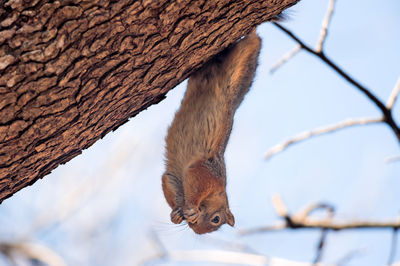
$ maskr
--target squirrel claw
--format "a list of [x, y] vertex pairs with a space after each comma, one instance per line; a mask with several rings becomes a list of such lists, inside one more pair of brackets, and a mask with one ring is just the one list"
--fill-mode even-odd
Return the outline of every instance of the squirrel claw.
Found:
[[170, 215], [171, 219], [172, 222], [176, 224], [180, 224], [182, 221], [184, 217], [181, 208], [177, 208], [173, 210]]
[[198, 219], [200, 216], [200, 211], [193, 208], [189, 208], [185, 210], [184, 209], [183, 215], [187, 222], [190, 223], [195, 223]]

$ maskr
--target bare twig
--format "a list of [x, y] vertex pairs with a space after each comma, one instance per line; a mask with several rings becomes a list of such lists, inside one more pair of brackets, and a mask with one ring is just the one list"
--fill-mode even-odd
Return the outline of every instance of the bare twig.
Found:
[[394, 227], [393, 230], [391, 243], [391, 247], [388, 260], [388, 265], [392, 265], [394, 261], [396, 255], [397, 243], [398, 231], [399, 227]]
[[290, 51], [286, 54], [282, 56], [282, 58], [273, 65], [270, 70], [270, 73], [273, 73], [281, 66], [293, 57], [301, 50], [301, 46], [299, 45], [298, 45], [291, 51]]
[[391, 93], [387, 102], [386, 106], [388, 109], [392, 109], [395, 103], [400, 92], [400, 77], [399, 77]]
[[321, 231], [321, 235], [318, 243], [317, 248], [316, 256], [313, 262], [313, 265], [317, 265], [320, 261], [321, 262], [322, 257], [324, 248], [325, 247], [325, 243], [327, 235], [327, 231], [326, 229], [322, 229]]
[[321, 51], [317, 51], [311, 48], [307, 45], [290, 31], [283, 26], [278, 23], [274, 22], [273, 23], [275, 26], [285, 33], [301, 46], [301, 48], [314, 55], [323, 61], [347, 81], [354, 86], [360, 91], [376, 105], [381, 111], [384, 117], [383, 122], [387, 124], [392, 130], [400, 143], [400, 128], [395, 122], [393, 118], [391, 110], [386, 107], [384, 103], [377, 98], [371, 91], [353, 78], [343, 70], [336, 64], [331, 60]]
[[277, 153], [281, 152], [287, 148], [291, 145], [302, 141], [310, 138], [314, 136], [321, 135], [334, 132], [348, 127], [359, 125], [373, 124], [383, 122], [383, 118], [353, 118], [351, 119], [347, 119], [338, 123], [318, 128], [308, 131], [303, 132], [281, 143], [276, 145], [269, 149], [269, 151], [265, 154], [265, 158], [268, 159]]
[[327, 31], [331, 20], [332, 15], [334, 11], [335, 5], [335, 0], [330, 0], [329, 2], [328, 9], [327, 13], [323, 21], [321, 29], [320, 38], [317, 44], [316, 49], [317, 52], [322, 52], [324, 43], [327, 35]]
[[322, 209], [328, 211], [328, 215], [327, 218], [329, 219], [333, 217], [334, 211], [335, 210], [334, 207], [328, 204], [324, 203], [314, 203], [307, 206], [302, 210], [299, 211], [297, 215], [296, 213], [296, 219], [307, 219], [307, 217], [309, 217], [311, 213], [317, 210]]
[[278, 215], [282, 217], [286, 217], [288, 216], [288, 212], [287, 208], [283, 202], [280, 196], [276, 194], [274, 196], [273, 194], [271, 198], [272, 204], [273, 206]]

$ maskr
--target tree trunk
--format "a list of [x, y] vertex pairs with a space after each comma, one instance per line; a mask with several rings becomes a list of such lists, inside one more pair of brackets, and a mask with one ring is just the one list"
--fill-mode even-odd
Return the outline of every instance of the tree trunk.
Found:
[[238, 1], [229, 0], [131, 1], [108, 1], [92, 0], [88, 1], [11, 0], [1, 1], [0, 14], [0, 202], [17, 191], [43, 177], [60, 164], [65, 163], [111, 131], [117, 128], [141, 111], [165, 98], [165, 94], [211, 57], [247, 33], [257, 25], [274, 17], [300, 0], [260, 0]]

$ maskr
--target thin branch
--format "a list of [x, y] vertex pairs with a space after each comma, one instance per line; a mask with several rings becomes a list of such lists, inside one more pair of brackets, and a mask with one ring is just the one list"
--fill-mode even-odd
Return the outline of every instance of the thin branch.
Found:
[[357, 229], [392, 229], [395, 227], [400, 227], [400, 222], [396, 221], [352, 221], [348, 222], [322, 221], [306, 221], [300, 222], [293, 220], [293, 226], [291, 226], [280, 224], [275, 225], [240, 231], [240, 234], [245, 235], [259, 233], [275, 231], [279, 231], [287, 229], [326, 229], [336, 231], [342, 230]]
[[282, 58], [273, 65], [270, 70], [270, 73], [274, 73], [278, 68], [288, 61], [293, 57], [301, 50], [301, 46], [299, 45], [298, 45], [291, 51], [290, 51], [284, 55], [283, 54]]
[[327, 13], [323, 21], [321, 29], [320, 38], [317, 44], [316, 49], [317, 52], [322, 52], [324, 43], [327, 35], [327, 31], [331, 20], [332, 15], [334, 11], [335, 5], [335, 0], [330, 0], [329, 2], [328, 9]]
[[400, 77], [399, 77], [391, 93], [387, 102], [386, 106], [388, 109], [392, 109], [392, 108], [395, 103], [400, 92]]
[[[390, 221], [358, 221], [340, 222], [332, 220], [332, 215], [324, 219], [312, 219], [308, 216], [304, 216], [304, 211], [300, 212], [299, 214], [289, 215], [287, 211], [286, 212], [278, 211], [278, 215], [286, 221], [270, 226], [265, 226], [263, 227], [239, 231], [239, 234], [246, 235], [265, 232], [286, 230], [287, 229], [306, 229], [331, 230], [335, 231], [353, 229], [391, 229], [400, 227], [400, 220]], [[274, 204], [279, 201], [279, 209], [284, 210], [288, 210], [282, 200], [278, 196], [274, 196]], [[326, 204], [313, 204], [310, 206], [323, 206]], [[311, 209], [310, 207], [305, 209]]]
[[394, 261], [396, 255], [397, 243], [398, 231], [399, 227], [394, 227], [393, 230], [391, 243], [391, 247], [388, 260], [388, 265], [392, 265]]
[[393, 117], [390, 109], [389, 109], [368, 89], [360, 83], [354, 79], [336, 64], [328, 58], [325, 55], [322, 51], [319, 52], [314, 50], [307, 45], [290, 31], [283, 26], [278, 23], [274, 22], [273, 23], [275, 26], [285, 33], [295, 41], [305, 50], [319, 58], [329, 66], [347, 81], [354, 86], [368, 97], [381, 111], [384, 117], [384, 122], [392, 129], [398, 140], [400, 143], [400, 129], [393, 119]]
[[303, 132], [283, 142], [276, 145], [269, 149], [265, 155], [265, 158], [268, 159], [274, 155], [284, 150], [293, 144], [303, 141], [310, 138], [314, 136], [322, 135], [340, 130], [349, 127], [359, 125], [373, 124], [383, 122], [383, 118], [353, 118], [351, 119], [347, 119], [335, 124], [317, 128], [313, 130]]
[[327, 235], [327, 231], [326, 229], [322, 229], [321, 231], [321, 235], [317, 246], [317, 251], [316, 256], [313, 262], [313, 265], [318, 265], [319, 261], [320, 263], [322, 259], [323, 252], [325, 245]]
[[356, 87], [361, 91], [381, 109], [382, 111], [386, 109], [385, 105], [374, 95], [370, 92], [370, 90], [366, 88], [347, 74], [345, 72], [329, 59], [321, 52], [314, 51], [314, 50], [307, 45], [296, 36], [289, 30], [287, 29], [283, 26], [278, 23], [274, 22], [273, 23], [274, 25], [289, 36], [300, 45], [303, 49], [316, 56], [326, 63], [337, 72], [344, 78], [349, 82]]
[[273, 194], [271, 198], [272, 204], [277, 214], [282, 217], [286, 217], [288, 216], [288, 212], [287, 208], [283, 202], [281, 198], [278, 194], [275, 194], [274, 196]]
[[334, 207], [329, 204], [323, 203], [315, 203], [309, 205], [302, 210], [299, 211], [297, 215], [296, 213], [296, 219], [307, 219], [311, 214], [313, 212], [317, 210], [322, 209], [328, 211], [328, 217], [326, 218], [332, 218], [335, 210]]

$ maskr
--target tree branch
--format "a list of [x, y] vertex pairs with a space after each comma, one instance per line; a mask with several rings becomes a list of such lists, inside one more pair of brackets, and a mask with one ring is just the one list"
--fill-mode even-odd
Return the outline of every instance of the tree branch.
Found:
[[392, 109], [397, 99], [400, 92], [400, 77], [399, 77], [391, 93], [387, 102], [386, 106], [388, 109]]
[[327, 234], [327, 229], [322, 229], [321, 231], [321, 235], [318, 242], [317, 248], [316, 257], [314, 258], [313, 265], [318, 265], [318, 263], [322, 261], [323, 250], [324, 250]]
[[307, 45], [290, 31], [283, 26], [278, 23], [274, 22], [273, 23], [275, 26], [285, 33], [301, 46], [306, 51], [314, 55], [324, 62], [351, 84], [363, 93], [368, 98], [378, 107], [382, 113], [384, 117], [384, 122], [390, 127], [397, 138], [400, 143], [400, 129], [393, 119], [392, 115], [391, 110], [386, 107], [371, 91], [364, 86], [359, 83], [332, 61], [326, 57], [323, 51], [318, 51], [314, 50]]
[[396, 257], [397, 245], [398, 231], [399, 227], [394, 227], [393, 230], [392, 234], [391, 247], [388, 260], [388, 265], [392, 265], [394, 263], [395, 255]]
[[[307, 210], [311, 210], [325, 206], [324, 208], [330, 213], [328, 217], [324, 219], [314, 219], [308, 216], [304, 216], [304, 213], [311, 213], [311, 211], [306, 212], [302, 211], [297, 214], [289, 215], [287, 212], [277, 211], [278, 216], [284, 219], [284, 223], [278, 223], [274, 225], [238, 231], [242, 235], [246, 235], [266, 232], [286, 230], [289, 229], [306, 229], [329, 230], [335, 231], [353, 229], [391, 229], [400, 227], [400, 221], [399, 219], [392, 221], [358, 221], [340, 222], [332, 220], [333, 208], [326, 204], [311, 204], [311, 207], [304, 208]], [[274, 196], [273, 203], [279, 202], [279, 207], [275, 207], [276, 210], [287, 210], [286, 206], [278, 196]]]
[[322, 52], [324, 43], [327, 36], [327, 33], [331, 19], [332, 15], [334, 11], [336, 1], [334, 0], [330, 0], [327, 13], [324, 19], [321, 27], [320, 38], [317, 44], [316, 49], [317, 52]]
[[282, 56], [282, 58], [273, 65], [270, 70], [270, 73], [274, 73], [277, 69], [288, 61], [293, 57], [300, 51], [301, 51], [301, 46], [297, 45], [292, 51], [290, 51], [286, 54]]
[[0, 29], [0, 117], [0, 202], [14, 193], [48, 174], [59, 165], [65, 163], [143, 110], [165, 98], [166, 93], [181, 82], [213, 56], [248, 33], [259, 24], [272, 19], [300, 0], [262, 0], [240, 1], [223, 0], [217, 1], [206, 0], [156, 1], [66, 1], [20, 1], [6, 0], [0, 8], [2, 23]]
[[276, 145], [269, 149], [265, 155], [265, 159], [269, 159], [274, 155], [283, 151], [292, 145], [308, 139], [315, 136], [322, 135], [330, 133], [346, 128], [353, 126], [360, 125], [374, 124], [383, 122], [383, 118], [354, 118], [350, 119], [347, 119], [338, 123], [322, 127], [317, 128], [313, 130], [303, 132], [283, 142]]

